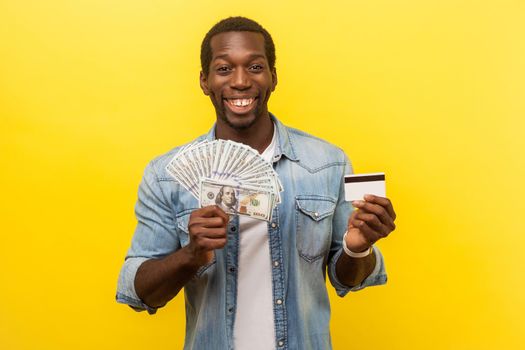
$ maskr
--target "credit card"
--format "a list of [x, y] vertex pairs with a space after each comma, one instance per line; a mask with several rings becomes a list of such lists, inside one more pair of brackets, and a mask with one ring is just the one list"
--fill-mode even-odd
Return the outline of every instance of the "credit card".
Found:
[[367, 174], [358, 174], [346, 175], [344, 176], [345, 188], [345, 201], [363, 200], [364, 194], [371, 194], [383, 197], [386, 197], [385, 178], [385, 173], [371, 173]]

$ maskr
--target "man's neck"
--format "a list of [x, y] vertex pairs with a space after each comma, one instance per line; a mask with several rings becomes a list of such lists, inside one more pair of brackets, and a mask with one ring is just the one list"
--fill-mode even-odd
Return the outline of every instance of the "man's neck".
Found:
[[258, 119], [258, 122], [246, 129], [235, 129], [228, 125], [220, 119], [217, 120], [215, 134], [217, 139], [221, 139], [230, 140], [248, 145], [262, 154], [271, 142], [274, 131], [274, 125], [272, 120], [269, 116]]

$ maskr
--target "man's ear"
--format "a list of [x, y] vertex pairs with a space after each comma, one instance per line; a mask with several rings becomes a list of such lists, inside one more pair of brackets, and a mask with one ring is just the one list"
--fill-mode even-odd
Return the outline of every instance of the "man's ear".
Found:
[[199, 79], [200, 81], [200, 86], [203, 92], [206, 96], [209, 96], [210, 92], [209, 91], [207, 78], [201, 70]]
[[275, 66], [272, 70], [271, 74], [272, 76], [272, 87], [271, 91], [273, 92], [275, 90], [277, 83], [277, 74]]

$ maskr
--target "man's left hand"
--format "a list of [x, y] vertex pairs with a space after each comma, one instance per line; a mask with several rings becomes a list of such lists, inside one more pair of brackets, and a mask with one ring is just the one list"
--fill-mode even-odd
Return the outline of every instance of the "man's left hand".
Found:
[[387, 198], [371, 195], [365, 195], [363, 200], [352, 201], [352, 205], [358, 210], [354, 210], [348, 221], [348, 232], [346, 236], [346, 245], [351, 251], [356, 253], [365, 251], [371, 247], [374, 243], [380, 239], [387, 237], [396, 227], [394, 223], [396, 216], [391, 201]]

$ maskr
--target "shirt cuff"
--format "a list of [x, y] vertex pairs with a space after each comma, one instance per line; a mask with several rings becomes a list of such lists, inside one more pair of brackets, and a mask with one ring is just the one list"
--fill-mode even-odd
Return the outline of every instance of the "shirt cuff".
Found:
[[138, 296], [135, 290], [134, 283], [137, 270], [144, 261], [149, 260], [149, 258], [141, 257], [134, 258], [127, 258], [123, 266], [119, 276], [118, 285], [116, 296], [116, 301], [128, 305], [136, 311], [146, 311], [150, 314], [155, 314], [158, 309], [146, 305]]
[[337, 296], [343, 297], [349, 292], [359, 291], [364, 288], [371, 286], [382, 285], [387, 282], [387, 276], [385, 270], [383, 258], [381, 253], [377, 247], [373, 245], [373, 249], [376, 259], [376, 264], [371, 274], [366, 278], [358, 285], [353, 287], [349, 287], [343, 284], [338, 278], [336, 272], [336, 263], [343, 252], [342, 248], [337, 252], [333, 255], [332, 262], [329, 266], [329, 276], [332, 284], [336, 290]]

